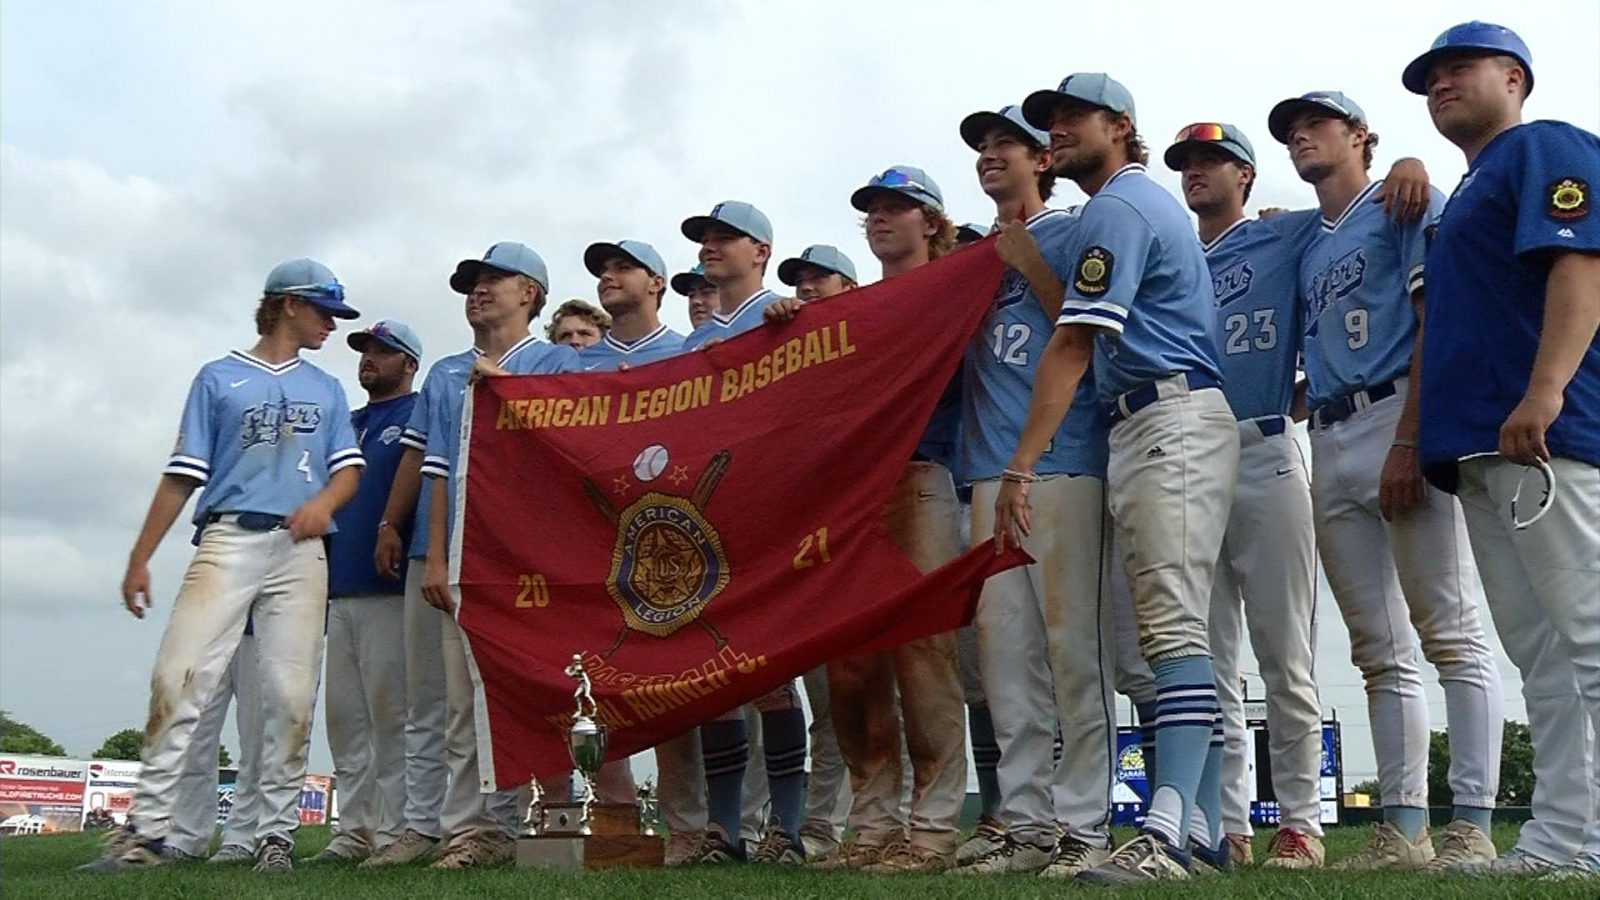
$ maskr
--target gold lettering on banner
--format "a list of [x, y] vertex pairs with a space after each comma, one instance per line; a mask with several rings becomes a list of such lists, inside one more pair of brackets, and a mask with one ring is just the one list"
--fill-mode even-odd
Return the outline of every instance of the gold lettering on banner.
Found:
[[[593, 684], [598, 688], [621, 689], [620, 699], [603, 699], [599, 701], [601, 719], [612, 729], [632, 727], [727, 690], [739, 679], [755, 675], [769, 664], [764, 654], [751, 656], [728, 645], [699, 666], [675, 675], [645, 675], [621, 670], [607, 662], [599, 654], [587, 654], [584, 664]], [[565, 712], [545, 718], [559, 729], [567, 729], [573, 713]]]

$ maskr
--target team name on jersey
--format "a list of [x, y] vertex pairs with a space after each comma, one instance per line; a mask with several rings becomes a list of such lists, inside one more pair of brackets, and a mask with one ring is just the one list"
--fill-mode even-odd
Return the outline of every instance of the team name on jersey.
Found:
[[1025, 299], [1029, 286], [1025, 278], [1018, 272], [1008, 268], [1001, 281], [995, 296], [993, 307], [995, 311], [1001, 310], [1020, 302]]
[[264, 401], [248, 408], [242, 413], [241, 436], [243, 447], [247, 449], [258, 444], [276, 445], [283, 434], [315, 434], [321, 422], [322, 414], [321, 406], [314, 401]]
[[1241, 261], [1212, 276], [1216, 305], [1219, 309], [1224, 307], [1248, 294], [1254, 275], [1254, 270], [1248, 261]]
[[1350, 294], [1362, 285], [1367, 267], [1367, 261], [1363, 248], [1356, 248], [1330, 263], [1324, 270], [1313, 277], [1308, 292], [1306, 318], [1306, 336], [1316, 336], [1316, 324], [1322, 313], [1336, 301]]

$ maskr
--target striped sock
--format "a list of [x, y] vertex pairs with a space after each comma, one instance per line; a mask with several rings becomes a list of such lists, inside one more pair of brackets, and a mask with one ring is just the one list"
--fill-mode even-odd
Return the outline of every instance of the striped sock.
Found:
[[1156, 779], [1156, 735], [1157, 705], [1152, 701], [1134, 705], [1138, 715], [1141, 752], [1148, 794], [1153, 797], [1155, 787], [1158, 783]]
[[740, 835], [742, 787], [749, 750], [745, 721], [741, 719], [711, 721], [700, 726], [703, 759], [706, 778], [706, 790], [708, 817], [711, 822], [720, 827], [736, 846]]
[[[1224, 732], [1220, 710], [1216, 716], [1195, 800], [1196, 815], [1191, 817], [1191, 836], [1208, 849], [1216, 850], [1222, 842], [1222, 825], [1220, 788], [1221, 780], [1221, 766], [1224, 743]], [[1195, 824], [1200, 826], [1197, 835]]]
[[1143, 827], [1175, 847], [1181, 847], [1207, 759], [1211, 736], [1219, 711], [1210, 660], [1207, 656], [1192, 656], [1153, 662], [1157, 683], [1157, 754], [1161, 762], [1160, 777]]
[[762, 711], [761, 718], [766, 768], [772, 814], [781, 829], [798, 845], [800, 841], [798, 833], [804, 817], [807, 736], [805, 714], [799, 707], [782, 710]]

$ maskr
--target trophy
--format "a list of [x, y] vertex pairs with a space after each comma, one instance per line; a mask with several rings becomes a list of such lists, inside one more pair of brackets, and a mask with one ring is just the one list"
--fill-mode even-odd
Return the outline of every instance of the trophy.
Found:
[[572, 802], [549, 802], [537, 779], [531, 781], [531, 798], [524, 836], [517, 841], [517, 863], [519, 867], [568, 870], [663, 866], [665, 844], [655, 832], [653, 791], [648, 781], [633, 803], [598, 803], [595, 785], [608, 748], [608, 732], [592, 693], [592, 685], [580, 654], [575, 655], [564, 672], [577, 682], [574, 692], [575, 711], [567, 734], [567, 747], [578, 781], [578, 797]]

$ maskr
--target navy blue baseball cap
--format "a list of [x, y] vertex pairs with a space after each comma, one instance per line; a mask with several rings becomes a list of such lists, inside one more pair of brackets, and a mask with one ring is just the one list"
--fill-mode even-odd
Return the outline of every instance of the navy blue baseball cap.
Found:
[[1075, 73], [1066, 77], [1055, 90], [1041, 90], [1028, 95], [1021, 107], [1026, 120], [1036, 128], [1048, 131], [1057, 103], [1067, 102], [1101, 108], [1117, 114], [1127, 115], [1132, 123], [1137, 124], [1134, 100], [1130, 91], [1122, 84], [1104, 73]]
[[1268, 127], [1272, 137], [1281, 143], [1288, 144], [1288, 128], [1297, 116], [1307, 112], [1319, 113], [1353, 121], [1367, 126], [1367, 119], [1361, 107], [1340, 91], [1311, 91], [1299, 97], [1287, 99], [1275, 105], [1269, 113]]
[[1510, 56], [1517, 60], [1527, 74], [1527, 93], [1531, 93], [1533, 86], [1533, 72], [1531, 64], [1531, 52], [1523, 40], [1513, 31], [1503, 26], [1479, 21], [1472, 21], [1454, 26], [1439, 35], [1428, 50], [1405, 67], [1402, 76], [1403, 87], [1414, 94], [1425, 95], [1427, 77], [1434, 63], [1444, 56], [1470, 56], [1501, 55]]
[[545, 294], [549, 294], [549, 280], [546, 264], [537, 252], [521, 243], [506, 241], [492, 245], [481, 260], [470, 259], [461, 261], [449, 281], [451, 288], [460, 294], [470, 294], [484, 267], [507, 273], [524, 275], [532, 279], [540, 285]]
[[422, 343], [414, 330], [408, 325], [397, 320], [379, 320], [369, 327], [351, 334], [347, 338], [347, 344], [356, 352], [364, 352], [370, 341], [375, 340], [393, 349], [405, 354], [419, 364], [422, 354]]
[[990, 226], [984, 226], [977, 223], [964, 223], [956, 228], [956, 242], [960, 244], [981, 240], [988, 236], [991, 230]]
[[1176, 136], [1172, 145], [1165, 151], [1164, 160], [1167, 166], [1174, 171], [1181, 171], [1185, 165], [1189, 152], [1195, 147], [1208, 145], [1218, 147], [1233, 156], [1239, 161], [1254, 167], [1256, 163], [1253, 148], [1250, 142], [1237, 127], [1226, 123], [1196, 123], [1185, 127]]
[[786, 285], [793, 286], [797, 285], [803, 266], [813, 266], [842, 276], [851, 282], [858, 282], [854, 263], [841, 251], [832, 245], [810, 245], [798, 257], [786, 259], [779, 265], [777, 272], [779, 280]]
[[269, 295], [288, 295], [307, 300], [336, 318], [351, 319], [359, 317], [359, 312], [345, 304], [345, 289], [326, 265], [309, 258], [300, 258], [281, 263], [273, 268], [266, 279], [263, 292]]
[[859, 211], [866, 212], [873, 196], [883, 193], [893, 193], [907, 197], [921, 204], [943, 211], [942, 193], [936, 182], [922, 169], [907, 165], [894, 165], [869, 180], [867, 185], [854, 191], [850, 199], [852, 206]]
[[701, 243], [708, 228], [714, 224], [721, 224], [762, 243], [770, 245], [773, 241], [773, 229], [767, 216], [754, 206], [746, 202], [729, 200], [716, 204], [708, 215], [690, 217], [682, 222], [681, 230], [685, 237], [697, 243]]
[[1017, 135], [1041, 147], [1049, 148], [1050, 140], [1049, 134], [1030, 124], [1023, 114], [1019, 105], [1005, 105], [997, 112], [981, 111], [970, 114], [961, 121], [959, 128], [960, 135], [971, 149], [978, 150], [984, 138], [992, 129], [999, 127], [1008, 129]]
[[666, 266], [658, 252], [648, 243], [632, 240], [623, 240], [616, 243], [598, 242], [590, 245], [585, 251], [583, 258], [585, 266], [591, 274], [598, 278], [602, 273], [606, 264], [610, 259], [621, 257], [630, 260], [653, 275], [666, 276]]

